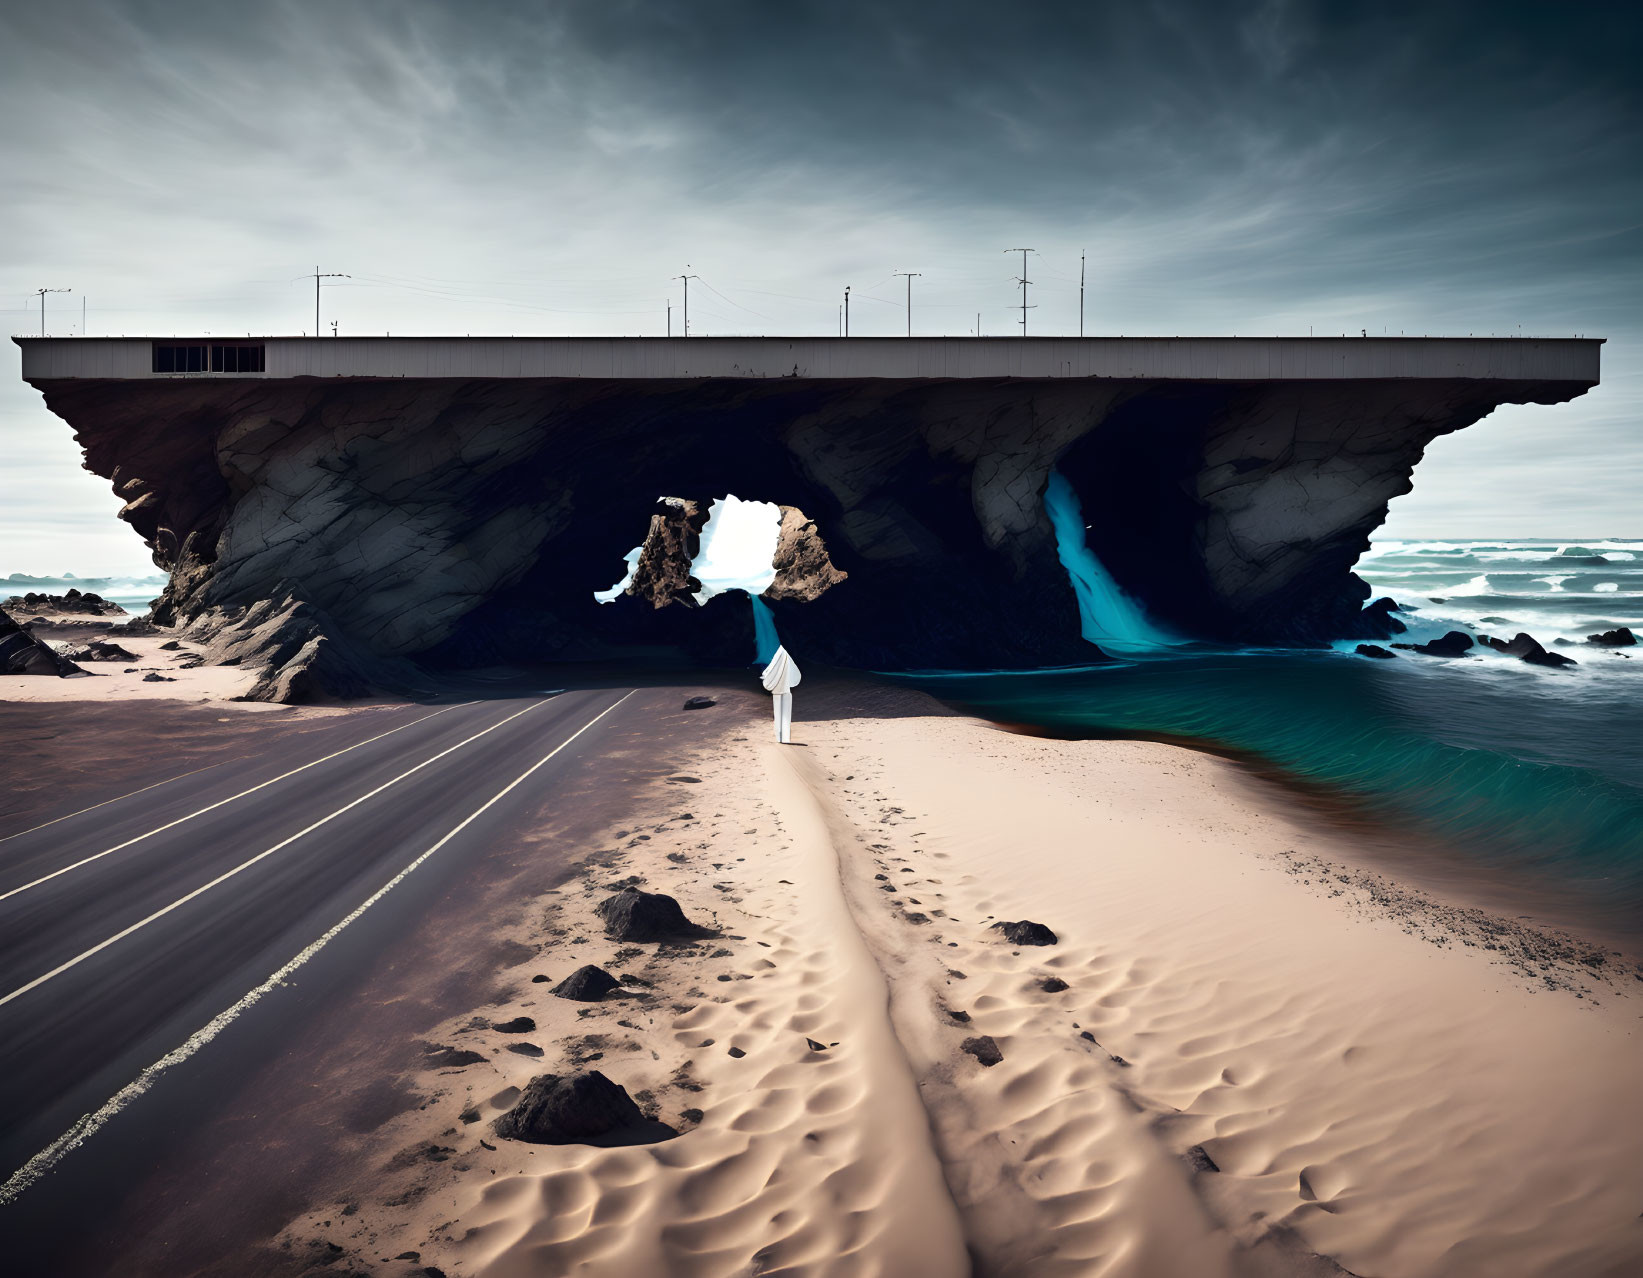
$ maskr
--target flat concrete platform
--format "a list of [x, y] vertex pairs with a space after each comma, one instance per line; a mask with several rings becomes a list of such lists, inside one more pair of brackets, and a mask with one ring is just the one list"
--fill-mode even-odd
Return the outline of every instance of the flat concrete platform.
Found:
[[[1599, 383], [1601, 338], [1255, 337], [906, 338], [290, 337], [181, 336], [114, 338], [13, 337], [22, 350], [22, 377], [31, 383], [69, 379], [204, 380], [319, 378], [383, 379], [415, 378], [659, 380], [788, 378], [838, 380], [1058, 379], [1079, 378], [1210, 381], [1458, 379]], [[264, 373], [154, 372], [153, 346], [226, 344], [264, 346]]]

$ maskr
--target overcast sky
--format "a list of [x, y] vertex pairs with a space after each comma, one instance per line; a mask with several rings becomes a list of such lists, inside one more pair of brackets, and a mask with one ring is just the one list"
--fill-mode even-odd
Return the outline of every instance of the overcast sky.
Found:
[[[1643, 145], [1639, 128], [1643, 20], [1636, 5], [1240, 3], [854, 3], [591, 0], [587, 3], [176, 3], [166, 0], [0, 3], [0, 304], [11, 331], [39, 331], [38, 287], [72, 287], [46, 299], [50, 332], [103, 334], [290, 333], [313, 330], [313, 267], [351, 274], [323, 293], [323, 325], [351, 333], [660, 334], [688, 263], [693, 333], [833, 333], [847, 283], [855, 335], [903, 332], [904, 271], [915, 271], [913, 328], [924, 333], [1019, 332], [1013, 246], [1033, 246], [1030, 332], [1077, 333], [1079, 254], [1088, 255], [1087, 333], [1509, 333], [1605, 335], [1604, 386], [1567, 406], [1508, 409], [1433, 447], [1387, 529], [1399, 536], [1643, 536]], [[0, 353], [0, 572], [151, 572], [105, 481], [83, 473], [68, 430], [19, 379], [16, 346]]]

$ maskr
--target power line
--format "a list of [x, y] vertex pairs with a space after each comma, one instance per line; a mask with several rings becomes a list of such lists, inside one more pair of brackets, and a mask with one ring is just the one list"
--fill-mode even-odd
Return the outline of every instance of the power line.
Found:
[[315, 287], [315, 325], [313, 335], [316, 337], [320, 336], [320, 294], [321, 280], [327, 278], [353, 278], [343, 273], [328, 273], [321, 275], [316, 264], [313, 276]]

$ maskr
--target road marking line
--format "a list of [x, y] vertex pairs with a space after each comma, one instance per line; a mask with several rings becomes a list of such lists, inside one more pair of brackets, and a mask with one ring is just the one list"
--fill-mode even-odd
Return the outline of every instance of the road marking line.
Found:
[[240, 755], [186, 772], [142, 788], [90, 806], [4, 837], [0, 837], [0, 843], [23, 836], [109, 805], [144, 793], [148, 791], [223, 765], [250, 755]]
[[311, 768], [439, 715], [476, 702], [467, 702], [438, 710], [371, 738], [308, 763], [117, 845], [87, 857], [12, 889], [0, 893], [1, 902], [135, 844]]
[[274, 988], [285, 983], [305, 963], [459, 833], [610, 712], [619, 707], [635, 691], [631, 690], [580, 728], [415, 859], [346, 916], [259, 985], [188, 1038], [184, 1043], [152, 1064], [93, 1113], [81, 1116], [66, 1132], [10, 1176], [0, 1188], [0, 1206], [9, 1205], [53, 1167], [151, 1088], [161, 1073], [189, 1059]]
[[518, 712], [429, 758], [238, 865], [31, 981], [0, 997], [0, 1007], [9, 1003], [202, 895], [206, 892], [414, 774], [485, 735], [550, 702], [537, 701]]

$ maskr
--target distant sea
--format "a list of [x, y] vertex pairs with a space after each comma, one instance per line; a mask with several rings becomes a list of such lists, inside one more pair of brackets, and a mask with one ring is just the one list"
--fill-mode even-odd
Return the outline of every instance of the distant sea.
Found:
[[1537, 668], [1486, 650], [1453, 661], [1400, 651], [1394, 661], [1354, 656], [1352, 642], [1317, 651], [1190, 647], [1091, 668], [982, 675], [923, 675], [912, 680], [928, 691], [989, 717], [1076, 737], [1140, 737], [1189, 742], [1234, 755], [1384, 823], [1426, 835], [1484, 871], [1500, 866], [1551, 877], [1630, 921], [1643, 921], [1643, 646], [1609, 651], [1585, 644], [1585, 636], [1625, 625], [1643, 635], [1643, 541], [1527, 539], [1378, 541], [1356, 568], [1375, 590], [1401, 603], [1410, 631], [1398, 641], [1423, 641], [1452, 629], [1510, 637], [1523, 630], [1579, 663], [1563, 669]]
[[64, 594], [72, 587], [84, 593], [95, 593], [124, 607], [127, 611], [137, 615], [145, 614], [149, 610], [150, 602], [160, 594], [169, 579], [164, 574], [135, 577], [79, 577], [71, 573], [55, 576], [42, 576], [14, 573], [0, 578], [0, 600], [29, 593]]

